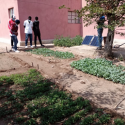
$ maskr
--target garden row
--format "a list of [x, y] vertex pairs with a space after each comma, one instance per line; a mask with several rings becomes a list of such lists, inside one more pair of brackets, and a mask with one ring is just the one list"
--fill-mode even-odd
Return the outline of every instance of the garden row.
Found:
[[[8, 123], [11, 122], [10, 124], [29, 125], [47, 125], [54, 124], [58, 122], [60, 122], [64, 125], [72, 125], [76, 123], [80, 125], [106, 125], [104, 124], [111, 125], [124, 125], [125, 123], [122, 119], [119, 118], [115, 119], [113, 118], [115, 117], [110, 114], [108, 114], [104, 113], [103, 109], [98, 109], [93, 108], [88, 100], [84, 100], [83, 98], [79, 97], [78, 98], [74, 100], [72, 99], [72, 95], [68, 93], [63, 91], [59, 91], [59, 90], [55, 84], [43, 78], [35, 69], [30, 69], [27, 73], [8, 76], [4, 76], [0, 77], [0, 94], [1, 92], [0, 101], [1, 103], [0, 108], [0, 119], [3, 118], [8, 119]], [[13, 84], [14, 86], [14, 83], [16, 87], [15, 89], [10, 89]], [[4, 97], [4, 101], [1, 101], [3, 99]]]
[[82, 71], [89, 74], [99, 77], [102, 77], [106, 79], [114, 82], [117, 83], [125, 84], [125, 67], [124, 67], [120, 65], [119, 66], [113, 65], [112, 61], [109, 61], [105, 59], [100, 59], [102, 58], [94, 59], [87, 58], [77, 61], [72, 62], [71, 65], [72, 67]]
[[45, 48], [40, 48], [38, 49], [30, 50], [31, 53], [38, 55], [48, 56], [52, 56], [58, 58], [66, 59], [70, 58], [74, 58], [74, 55], [73, 54], [69, 52], [65, 52], [55, 51]]
[[[106, 79], [114, 82], [117, 83], [125, 84], [125, 67], [124, 67], [120, 65], [119, 66], [113, 65], [112, 61], [109, 61], [105, 59], [100, 58], [96, 59], [84, 58], [86, 59], [84, 59], [77, 61], [72, 62], [71, 65], [72, 67], [82, 71], [89, 74], [99, 77], [102, 77]], [[31, 51], [34, 54], [41, 55], [41, 54], [45, 56], [53, 56], [59, 58], [67, 59], [68, 58], [74, 58], [74, 55], [71, 53], [67, 52], [63, 52], [55, 51], [45, 48], [41, 48], [39, 49], [35, 49]]]

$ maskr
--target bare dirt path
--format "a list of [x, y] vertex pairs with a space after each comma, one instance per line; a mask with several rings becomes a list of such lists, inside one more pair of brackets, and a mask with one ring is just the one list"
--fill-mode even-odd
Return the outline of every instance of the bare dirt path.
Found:
[[[114, 110], [114, 109], [119, 102], [124, 98], [125, 92], [125, 86], [120, 84], [116, 84], [110, 81], [104, 80], [106, 79], [96, 77], [71, 68], [70, 63], [75, 60], [77, 60], [88, 57], [93, 58], [98, 55], [95, 55], [95, 47], [91, 48], [91, 49], [83, 46], [81, 47], [61, 48], [60, 47], [50, 48], [54, 50], [65, 51], [73, 52], [75, 54], [75, 58], [73, 59], [59, 59], [51, 57], [46, 57], [34, 55], [27, 52], [13, 53], [4, 53], [0, 54], [0, 61], [1, 59], [0, 68], [0, 76], [26, 72], [29, 68], [35, 68], [39, 70], [43, 76], [51, 80], [60, 86], [60, 88], [64, 88], [73, 93], [77, 93], [78, 94], [84, 98], [88, 99], [101, 106], [104, 108], [108, 108]], [[116, 110], [118, 112], [122, 114], [125, 112], [125, 101], [123, 101], [119, 106], [120, 108]], [[120, 64], [125, 65], [125, 63], [116, 61], [116, 64], [122, 63]]]

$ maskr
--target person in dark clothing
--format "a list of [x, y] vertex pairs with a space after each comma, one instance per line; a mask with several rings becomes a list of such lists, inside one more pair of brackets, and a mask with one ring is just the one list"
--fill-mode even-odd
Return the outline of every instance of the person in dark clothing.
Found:
[[13, 49], [13, 41], [11, 37], [11, 46]]
[[33, 24], [34, 38], [34, 43], [36, 48], [37, 36], [39, 40], [39, 41], [42, 47], [43, 46], [44, 48], [44, 45], [42, 45], [41, 36], [40, 32], [39, 25], [38, 17], [35, 17], [35, 22], [34, 20]]
[[101, 16], [99, 20], [97, 21], [98, 27], [97, 31], [98, 33], [98, 43], [99, 47], [96, 49], [101, 50], [102, 48], [102, 41], [103, 37], [102, 39], [103, 28], [105, 20], [105, 16]]

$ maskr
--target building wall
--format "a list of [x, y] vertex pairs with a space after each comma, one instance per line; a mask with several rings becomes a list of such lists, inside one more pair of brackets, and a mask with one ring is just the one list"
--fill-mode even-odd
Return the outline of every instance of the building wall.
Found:
[[[14, 7], [14, 11], [17, 19], [19, 18], [18, 11], [17, 0], [9, 0], [9, 3], [8, 0], [0, 0], [0, 42], [5, 42], [10, 43], [10, 38], [8, 26], [9, 17], [9, 13], [8, 9]], [[20, 41], [20, 34], [19, 32], [18, 38]], [[19, 30], [20, 32], [20, 28], [19, 26]]]
[[76, 9], [81, 9], [82, 5], [81, 4], [81, 0], [18, 0], [19, 14], [19, 18], [21, 22], [20, 26], [21, 28], [21, 41], [24, 41], [25, 39], [24, 29], [23, 24], [24, 20], [25, 20], [30, 16], [32, 17], [32, 21], [34, 21], [36, 15], [37, 16], [39, 17], [40, 24], [41, 38], [45, 40], [50, 39], [54, 39], [56, 35], [60, 35], [67, 36], [75, 37], [77, 35], [82, 35], [82, 24], [68, 24], [68, 10], [66, 9], [59, 9], [59, 5], [60, 6], [64, 5], [70, 8], [70, 11], [72, 11]]
[[[96, 26], [96, 23], [94, 23], [89, 26], [88, 27], [84, 27], [84, 23], [83, 26], [83, 33], [82, 34], [84, 38], [86, 35], [97, 35], [97, 29], [94, 29], [94, 26]], [[121, 36], [117, 34], [116, 33], [114, 39], [119, 40], [121, 40], [125, 39], [125, 36]], [[125, 34], [125, 27], [120, 27], [122, 28], [116, 28], [117, 31], [124, 32]], [[103, 32], [103, 36], [107, 36], [107, 34], [108, 30], [106, 29], [104, 29]], [[82, 7], [84, 7], [86, 5], [86, 1], [82, 0]]]

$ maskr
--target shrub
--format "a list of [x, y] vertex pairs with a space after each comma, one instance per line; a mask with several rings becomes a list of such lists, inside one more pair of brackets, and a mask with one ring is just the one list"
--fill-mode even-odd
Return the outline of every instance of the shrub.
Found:
[[118, 118], [114, 120], [115, 125], [124, 125], [125, 123], [123, 119]]
[[67, 47], [76, 46], [81, 45], [81, 44], [83, 40], [83, 38], [82, 37], [77, 35], [77, 36], [71, 39], [70, 37], [56, 36], [56, 38], [54, 40], [54, 45], [56, 46], [60, 46], [63, 47], [61, 46]]

